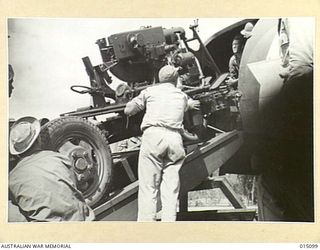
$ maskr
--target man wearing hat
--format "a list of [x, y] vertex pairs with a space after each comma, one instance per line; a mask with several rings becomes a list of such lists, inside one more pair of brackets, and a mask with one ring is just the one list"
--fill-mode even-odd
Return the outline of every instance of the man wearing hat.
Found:
[[[10, 143], [10, 153], [21, 158], [17, 165], [9, 174], [9, 197], [11, 201], [9, 203], [9, 222], [22, 221], [21, 213], [27, 221], [79, 221], [94, 220], [93, 210], [86, 204], [82, 195], [75, 186], [76, 180], [70, 164], [68, 158], [57, 152], [42, 150], [41, 145], [40, 122], [36, 119], [32, 117], [25, 117], [16, 121], [11, 128], [9, 137]], [[18, 206], [20, 215], [16, 212]]]
[[[157, 199], [159, 193], [162, 205], [162, 210], [161, 221], [175, 221], [177, 204], [180, 185], [179, 175], [179, 171], [184, 161], [185, 155], [182, 138], [184, 132], [183, 123], [184, 112], [188, 109], [188, 96], [176, 87], [178, 76], [178, 69], [168, 64], [159, 70], [159, 80], [161, 84], [149, 87], [141, 92], [140, 95], [128, 102], [124, 111], [126, 115], [133, 115], [143, 110], [146, 110], [141, 126], [141, 130], [143, 131], [142, 142], [140, 150], [138, 171], [139, 179], [138, 208], [138, 221], [156, 221]], [[192, 106], [195, 108], [201, 104], [195, 101]]]

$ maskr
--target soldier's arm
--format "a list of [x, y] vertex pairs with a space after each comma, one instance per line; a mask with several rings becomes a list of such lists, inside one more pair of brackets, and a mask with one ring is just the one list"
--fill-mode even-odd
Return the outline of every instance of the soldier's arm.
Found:
[[289, 33], [289, 65], [288, 80], [308, 75], [313, 73], [313, 39], [314, 31], [313, 20], [309, 18], [304, 19], [294, 18], [289, 18], [288, 20], [290, 32]]
[[195, 134], [193, 134], [184, 129], [182, 129], [180, 135], [181, 133], [181, 135], [183, 139], [183, 140], [191, 142], [189, 141], [199, 141], [199, 137]]
[[124, 111], [125, 115], [130, 116], [134, 115], [141, 111], [145, 109], [146, 105], [146, 92], [144, 89], [138, 96], [134, 98], [129, 102], [127, 103], [125, 108]]

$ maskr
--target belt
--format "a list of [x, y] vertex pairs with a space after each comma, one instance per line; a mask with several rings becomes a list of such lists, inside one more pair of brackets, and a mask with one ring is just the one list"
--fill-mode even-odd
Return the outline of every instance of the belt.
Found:
[[142, 131], [144, 132], [148, 129], [153, 128], [167, 130], [181, 134], [179, 133], [181, 133], [181, 129], [167, 127], [157, 126], [150, 126], [146, 128]]

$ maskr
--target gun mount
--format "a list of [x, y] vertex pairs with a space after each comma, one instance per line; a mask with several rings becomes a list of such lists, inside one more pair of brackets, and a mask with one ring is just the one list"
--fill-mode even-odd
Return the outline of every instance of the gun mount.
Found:
[[[223, 74], [197, 33], [197, 24], [189, 26], [194, 36], [190, 39], [186, 37], [184, 29], [180, 28], [145, 27], [141, 29], [110, 35], [108, 39], [102, 38], [96, 41], [99, 48], [102, 60], [101, 64], [93, 66], [88, 56], [82, 59], [90, 81], [90, 86], [74, 85], [70, 89], [80, 94], [90, 94], [94, 105], [63, 114], [60, 118], [50, 121], [42, 127], [42, 132], [47, 135], [47, 145], [50, 149], [57, 150], [70, 156], [78, 181], [77, 186], [83, 193], [88, 203], [93, 206], [97, 206], [102, 197], [111, 197], [116, 190], [125, 186], [129, 183], [114, 165], [113, 157], [116, 153], [110, 151], [110, 144], [141, 135], [140, 126], [143, 116], [143, 112], [129, 118], [124, 115], [123, 111], [127, 102], [139, 94], [141, 90], [159, 82], [158, 73], [162, 66], [169, 64], [179, 67], [180, 82], [179, 87], [191, 98], [200, 100], [201, 110], [189, 111], [185, 116], [185, 127], [189, 132], [197, 134], [199, 138], [206, 140], [214, 137], [217, 132], [230, 131], [235, 129], [234, 122], [230, 122], [230, 106], [236, 106], [238, 100], [230, 95], [230, 89], [226, 83], [227, 73]], [[193, 41], [198, 41], [199, 50], [194, 50], [188, 44]], [[110, 87], [116, 83], [117, 87]]]

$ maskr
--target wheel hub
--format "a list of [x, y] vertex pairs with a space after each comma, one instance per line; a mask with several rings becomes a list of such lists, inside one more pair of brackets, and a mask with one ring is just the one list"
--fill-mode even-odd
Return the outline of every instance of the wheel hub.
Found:
[[74, 165], [76, 169], [80, 171], [84, 171], [86, 170], [88, 166], [88, 162], [83, 158], [79, 158], [75, 161]]
[[80, 146], [75, 146], [77, 147], [74, 147], [70, 153], [71, 153], [71, 158], [73, 167], [74, 167], [77, 172], [82, 173], [91, 168], [92, 160], [88, 153], [84, 148]]

